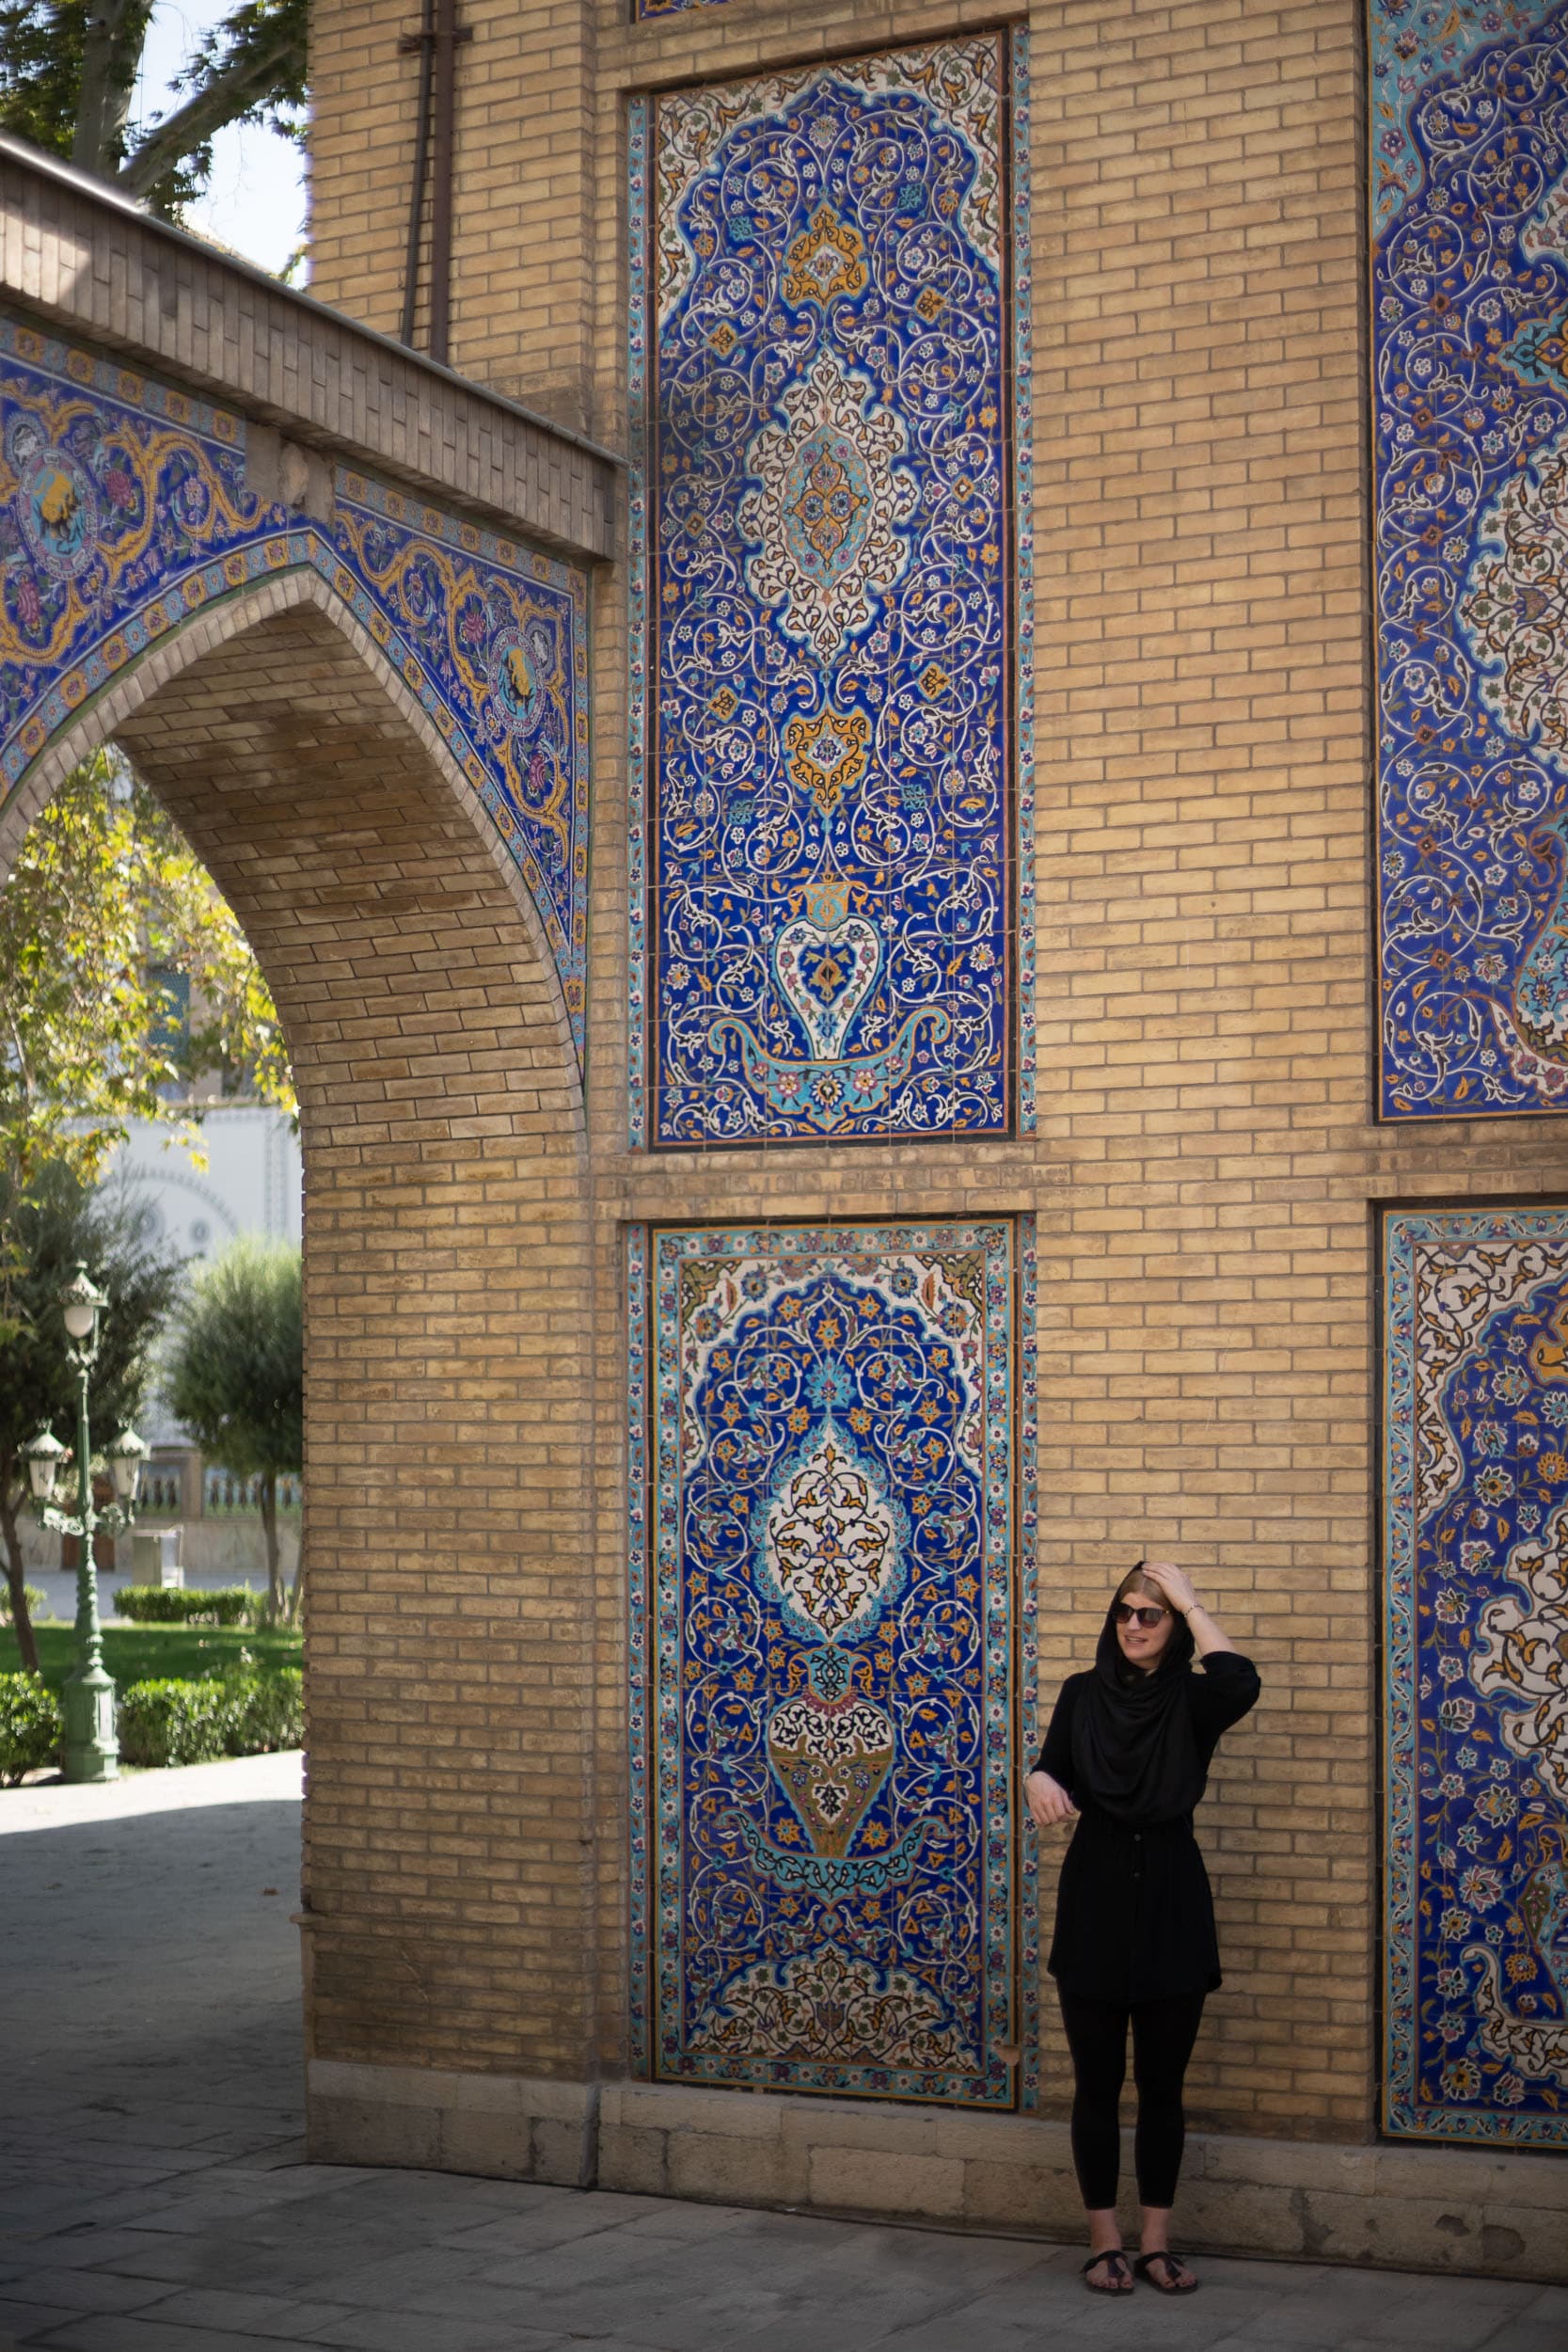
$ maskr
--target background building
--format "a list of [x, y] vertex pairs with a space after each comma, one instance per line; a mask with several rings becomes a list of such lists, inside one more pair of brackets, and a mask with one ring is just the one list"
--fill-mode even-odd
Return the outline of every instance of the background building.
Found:
[[187, 1260], [207, 1260], [242, 1234], [300, 1243], [302, 1227], [302, 1166], [298, 1139], [286, 1114], [257, 1104], [221, 1103], [204, 1106], [199, 1133], [206, 1166], [198, 1168], [179, 1140], [152, 1122], [137, 1121], [107, 1165], [104, 1182], [124, 1186], [150, 1208], [159, 1242]]

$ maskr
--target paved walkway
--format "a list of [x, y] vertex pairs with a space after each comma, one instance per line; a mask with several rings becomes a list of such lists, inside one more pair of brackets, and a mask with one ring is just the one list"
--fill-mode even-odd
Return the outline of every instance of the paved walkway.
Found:
[[1079, 2249], [426, 2174], [312, 2167], [302, 2162], [296, 1935], [299, 1758], [270, 1757], [132, 1777], [106, 1791], [48, 1788], [0, 1793], [0, 1908], [7, 1962], [0, 2008], [0, 2345], [77, 2352], [233, 2352], [233, 2347], [363, 2347], [365, 2352], [1566, 2352], [1568, 2290], [1207, 2259], [1199, 2295], [1168, 2304], [1143, 2288], [1124, 2304], [1088, 2296], [1078, 2280]]

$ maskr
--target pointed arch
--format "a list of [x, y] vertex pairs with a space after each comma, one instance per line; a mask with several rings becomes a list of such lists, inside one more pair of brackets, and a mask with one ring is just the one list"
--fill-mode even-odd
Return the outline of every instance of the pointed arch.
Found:
[[265, 575], [214, 605], [202, 607], [178, 627], [154, 639], [138, 658], [112, 674], [99, 691], [60, 721], [31, 762], [15, 790], [0, 805], [0, 877], [8, 869], [18, 842], [66, 773], [103, 744], [115, 739], [143, 707], [188, 667], [279, 614], [307, 606], [314, 608], [342, 637], [424, 749], [457, 805], [464, 810], [515, 906], [543, 970], [550, 976], [554, 1007], [579, 1112], [582, 1089], [571, 1019], [557, 961], [531, 893], [472, 779], [455, 757], [427, 707], [339, 589], [311, 568]]
[[[277, 998], [295, 1067], [305, 1158], [307, 1708], [310, 1764], [305, 1869], [310, 2056], [454, 2066], [472, 2028], [470, 1984], [483, 1973], [495, 2064], [530, 2076], [557, 2072], [574, 2016], [588, 2046], [592, 1995], [578, 1958], [589, 1937], [590, 1892], [577, 1865], [558, 1883], [540, 1865], [540, 1824], [580, 1797], [588, 1718], [562, 1691], [585, 1686], [592, 1641], [590, 1240], [580, 1083], [558, 974], [529, 891], [420, 700], [319, 577], [298, 572], [262, 580], [173, 629], [57, 732], [0, 818], [7, 850], [70, 765], [113, 736], [187, 834], [236, 910]], [[504, 1933], [497, 1934], [497, 1887], [517, 1890]], [[483, 1853], [478, 1874], [451, 1862], [453, 1852]]]

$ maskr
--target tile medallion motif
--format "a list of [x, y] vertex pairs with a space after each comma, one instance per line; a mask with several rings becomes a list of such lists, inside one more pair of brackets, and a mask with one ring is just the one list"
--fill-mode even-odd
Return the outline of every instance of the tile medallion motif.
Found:
[[1535, 1112], [1568, 1104], [1568, 8], [1563, 0], [1370, 0], [1374, 541], [1379, 689], [1380, 1108], [1386, 1119]]
[[1034, 1238], [1031, 1220], [637, 1231], [631, 1240], [628, 1294], [631, 1376], [632, 2045], [635, 2065], [657, 2078], [1009, 2107], [1034, 2099], [1035, 1883], [1032, 1843], [1019, 1857], [1020, 1725], [1033, 1729]]
[[1392, 1212], [1385, 1216], [1386, 1842], [1385, 2123], [1396, 2137], [1568, 2148], [1568, 1206], [1549, 1209]]
[[632, 722], [632, 1136], [657, 1146], [1007, 1133], [1032, 1120], [1032, 798], [1029, 790], [1027, 191], [1009, 156], [1027, 127], [1023, 36], [983, 35], [638, 101], [631, 126], [633, 502]]
[[244, 419], [0, 318], [0, 803], [10, 794], [57, 731], [116, 675], [193, 614], [264, 577], [311, 568], [351, 610], [426, 709], [484, 805], [527, 884], [557, 962], [579, 1061], [584, 1052], [589, 772], [586, 574], [341, 468], [335, 473], [333, 521], [322, 526], [245, 488]]

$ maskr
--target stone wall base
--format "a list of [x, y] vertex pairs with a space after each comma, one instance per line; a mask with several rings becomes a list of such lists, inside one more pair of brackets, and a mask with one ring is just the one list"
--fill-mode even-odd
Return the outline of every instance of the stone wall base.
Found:
[[[634, 2083], [585, 2084], [316, 2060], [308, 2067], [309, 2152], [316, 2161], [409, 2167], [1074, 2242], [1084, 2230], [1065, 2123], [1010, 2116]], [[1568, 2283], [1568, 2164], [1555, 2156], [1387, 2145], [1354, 2146], [1198, 2134], [1189, 2137], [1178, 2213], [1180, 2243], [1193, 2250]], [[1124, 2184], [1131, 2192], [1131, 2136], [1124, 2149]]]
[[583, 2187], [595, 2185], [598, 2086], [567, 2081], [311, 2058], [307, 2065], [307, 2145], [311, 2161], [426, 2169]]

